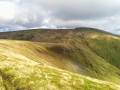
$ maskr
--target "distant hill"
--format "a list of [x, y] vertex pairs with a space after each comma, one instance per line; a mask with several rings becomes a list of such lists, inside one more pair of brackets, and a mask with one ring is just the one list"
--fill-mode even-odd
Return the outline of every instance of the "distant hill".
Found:
[[[75, 28], [77, 29], [65, 30], [57, 30], [39, 29], [22, 31], [6, 32], [1, 32], [0, 35], [0, 77], [1, 75], [0, 81], [0, 85], [2, 85], [6, 88], [10, 87], [15, 89], [16, 88], [20, 89], [31, 88], [34, 90], [39, 87], [43, 88], [48, 87], [51, 85], [51, 88], [55, 88], [57, 89], [64, 88], [64, 86], [67, 90], [68, 88], [75, 89], [86, 89], [90, 88], [103, 90], [104, 89], [117, 89], [119, 90], [119, 85], [115, 85], [120, 83], [120, 37], [117, 36], [107, 32], [96, 29], [88, 28]], [[45, 84], [41, 86], [38, 84], [41, 83], [42, 85], [42, 80], [44, 80], [45, 78], [47, 82], [44, 81]], [[66, 75], [64, 77], [69, 81], [65, 82], [66, 80], [62, 78], [62, 73]], [[99, 81], [100, 80], [108, 81], [107, 82]], [[54, 81], [54, 79], [58, 79], [58, 81]], [[86, 77], [88, 79], [82, 78], [86, 76]], [[82, 85], [82, 82], [84, 82], [84, 85]], [[95, 79], [91, 80], [93, 79], [91, 78], [97, 78]], [[7, 40], [2, 40], [2, 39], [6, 39]], [[72, 77], [69, 79], [66, 78]], [[59, 69], [61, 70], [63, 71], [59, 71]], [[42, 74], [44, 71], [44, 75]], [[27, 82], [28, 79], [28, 84]], [[59, 81], [62, 80], [64, 81]], [[24, 84], [21, 83], [23, 82]], [[74, 84], [77, 83], [79, 84]], [[112, 84], [115, 83], [117, 84]]]
[[[97, 29], [91, 28], [76, 28], [74, 29], [34, 29], [28, 30], [18, 31], [4, 32], [0, 32], [0, 39], [8, 39], [17, 40], [21, 40], [36, 41], [41, 42], [43, 39], [43, 42], [50, 42], [49, 38], [50, 39], [55, 39], [55, 40], [54, 42], [61, 42], [57, 40], [57, 41], [56, 40], [57, 38], [61, 40], [62, 39], [66, 39], [68, 37], [67, 34], [72, 33], [74, 34], [78, 32], [88, 32], [93, 33], [91, 32], [96, 33], [101, 33], [108, 34], [116, 36], [118, 36], [111, 33], [108, 33], [108, 32]], [[51, 41], [53, 42], [53, 40]]]

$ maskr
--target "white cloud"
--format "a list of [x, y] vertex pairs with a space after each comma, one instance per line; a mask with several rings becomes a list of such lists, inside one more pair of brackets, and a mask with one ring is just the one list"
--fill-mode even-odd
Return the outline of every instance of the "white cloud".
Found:
[[16, 5], [12, 3], [5, 1], [1, 1], [0, 4], [0, 23], [6, 23], [10, 21], [10, 22], [14, 19], [16, 12], [16, 8], [15, 10], [16, 6]]

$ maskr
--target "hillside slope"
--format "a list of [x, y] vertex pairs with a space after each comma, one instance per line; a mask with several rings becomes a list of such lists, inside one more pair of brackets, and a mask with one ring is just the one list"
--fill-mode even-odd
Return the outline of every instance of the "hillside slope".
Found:
[[[0, 40], [0, 45], [1, 53], [4, 53], [4, 55], [11, 56], [16, 56], [23, 59], [27, 58], [31, 60], [36, 63], [38, 63], [43, 66], [48, 66], [53, 67], [59, 69], [65, 70], [82, 75], [87, 76], [98, 79], [119, 84], [120, 84], [120, 37], [100, 30], [89, 28], [76, 28], [78, 29], [68, 30], [44, 30], [40, 29], [36, 30], [20, 31], [8, 32], [0, 33], [0, 38], [3, 39], [8, 39], [4, 40]], [[9, 39], [11, 39], [13, 40], [8, 40]], [[20, 41], [23, 40], [25, 41]]]
[[[58, 64], [59, 63], [55, 60], [54, 59], [52, 56], [53, 53], [51, 53], [44, 47], [42, 47], [46, 45], [31, 42], [23, 41], [5, 40], [0, 40], [0, 90], [39, 90], [45, 90], [43, 89], [52, 90], [60, 89], [67, 90], [77, 90], [75, 89], [82, 90], [99, 90], [119, 90], [120, 88], [120, 86], [119, 85], [108, 82], [103, 81], [91, 78], [86, 76], [80, 75], [63, 70], [61, 70], [53, 67], [57, 66], [60, 68], [63, 67], [60, 65], [65, 64], [64, 62], [69, 63], [66, 61], [64, 61]], [[52, 59], [49, 58], [53, 58], [53, 60], [54, 61], [49, 61], [46, 59], [52, 60]], [[64, 66], [66, 65], [63, 65], [64, 69], [68, 69]], [[70, 70], [71, 67], [68, 66]]]

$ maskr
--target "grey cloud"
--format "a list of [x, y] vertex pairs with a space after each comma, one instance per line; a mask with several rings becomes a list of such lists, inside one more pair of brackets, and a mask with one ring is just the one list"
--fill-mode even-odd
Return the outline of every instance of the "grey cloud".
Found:
[[52, 12], [52, 14], [53, 16], [58, 18], [67, 20], [72, 19], [72, 20], [77, 19], [89, 19], [100, 18], [114, 15], [115, 14], [119, 13], [120, 3], [120, 1], [116, 0], [115, 1], [111, 0], [59, 0], [61, 1], [53, 0], [39, 0], [39, 2], [41, 5], [42, 6], [47, 10], [51, 10]]
[[15, 17], [9, 20], [1, 19], [0, 17], [0, 24], [4, 24], [2, 26], [0, 25], [2, 31], [7, 28], [9, 29], [7, 30], [14, 30], [30, 28], [66, 28], [83, 27], [92, 27], [101, 29], [115, 33], [119, 33], [120, 31], [119, 32], [120, 26], [119, 28], [120, 21], [119, 23], [120, 17], [120, 10], [119, 12], [120, 5], [120, 1], [118, 0], [1, 0], [3, 1], [7, 1], [15, 4], [16, 6], [16, 12]]

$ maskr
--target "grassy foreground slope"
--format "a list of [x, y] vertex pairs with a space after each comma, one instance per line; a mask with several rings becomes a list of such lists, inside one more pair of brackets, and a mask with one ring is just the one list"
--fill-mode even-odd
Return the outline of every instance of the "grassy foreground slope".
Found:
[[[72, 90], [76, 89], [81, 90], [119, 90], [120, 88], [120, 86], [116, 84], [91, 78], [86, 76], [80, 75], [63, 70], [51, 67], [48, 62], [45, 61], [47, 60], [41, 60], [44, 58], [39, 58], [41, 62], [41, 63], [31, 59], [35, 59], [31, 57], [30, 58], [26, 57], [24, 51], [23, 54], [20, 50], [22, 46], [23, 49], [26, 49], [26, 53], [31, 53], [30, 50], [34, 51], [33, 47], [32, 49], [32, 44], [35, 45], [31, 42], [16, 41], [6, 40], [0, 40], [0, 90], [54, 90], [59, 89], [68, 90]], [[39, 46], [39, 50], [44, 51], [44, 48], [40, 47]], [[34, 45], [34, 48], [38, 48], [37, 46], [35, 47]], [[28, 45], [26, 48], [25, 45]], [[28, 50], [27, 48], [28, 46]], [[34, 57], [34, 54], [33, 55]], [[43, 63], [45, 64], [42, 64]]]

